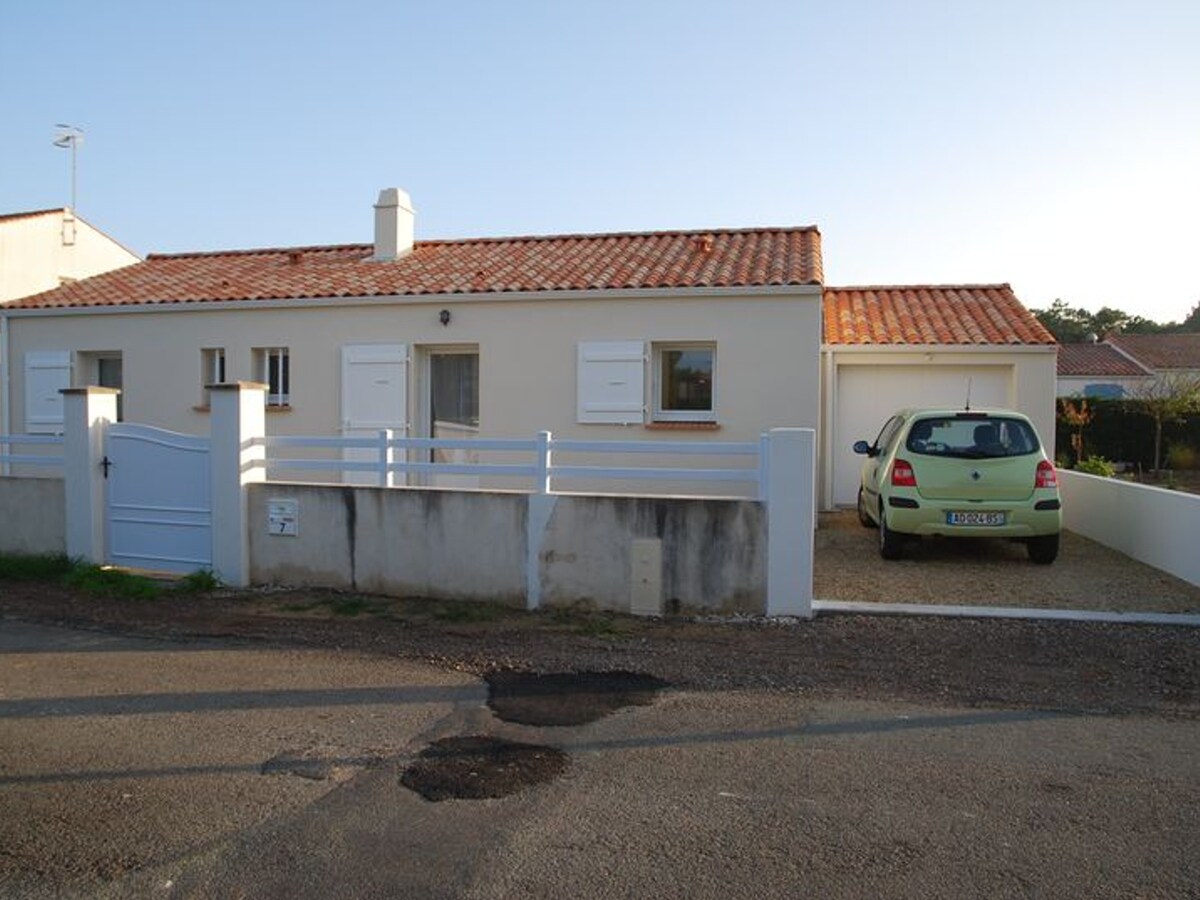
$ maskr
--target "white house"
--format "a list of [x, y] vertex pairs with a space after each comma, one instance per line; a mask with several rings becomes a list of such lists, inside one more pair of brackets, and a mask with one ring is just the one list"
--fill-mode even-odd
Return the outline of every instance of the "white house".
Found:
[[[414, 212], [404, 191], [383, 190], [375, 209], [375, 241], [371, 244], [149, 256], [144, 262], [14, 302], [0, 310], [6, 365], [2, 431], [46, 433], [61, 427], [61, 387], [98, 383], [117, 372], [125, 419], [195, 434], [208, 431], [206, 385], [235, 379], [266, 382], [269, 433], [318, 435], [374, 433], [384, 427], [414, 436], [528, 437], [545, 428], [562, 437], [748, 441], [773, 427], [810, 426], [820, 432], [819, 495], [825, 505], [854, 502], [846, 493], [852, 440], [870, 436], [896, 406], [964, 401], [970, 384], [973, 403], [1016, 406], [1034, 417], [1043, 434], [1053, 435], [1054, 341], [1005, 287], [824, 288], [820, 231], [806, 227], [414, 241]], [[711, 491], [711, 485], [637, 485], [638, 489], [681, 493]]]
[[0, 305], [22, 297], [44, 292], [75, 281], [136, 263], [139, 257], [79, 217], [69, 208], [49, 209], [0, 215]]
[[1154, 380], [1154, 372], [1131, 355], [1106, 342], [1064, 343], [1059, 349], [1057, 368], [1057, 396], [1065, 398], [1091, 397], [1096, 398], [1119, 399], [1142, 389]]

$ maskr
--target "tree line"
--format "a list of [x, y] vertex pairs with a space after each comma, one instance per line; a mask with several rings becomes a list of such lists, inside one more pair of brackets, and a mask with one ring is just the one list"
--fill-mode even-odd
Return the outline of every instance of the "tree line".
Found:
[[1171, 322], [1163, 324], [1107, 306], [1094, 313], [1085, 309], [1071, 307], [1061, 299], [1056, 299], [1048, 309], [1031, 309], [1034, 315], [1054, 336], [1059, 343], [1075, 343], [1089, 341], [1092, 334], [1101, 340], [1107, 334], [1114, 331], [1132, 334], [1200, 333], [1200, 301], [1195, 305], [1188, 316], [1180, 323]]

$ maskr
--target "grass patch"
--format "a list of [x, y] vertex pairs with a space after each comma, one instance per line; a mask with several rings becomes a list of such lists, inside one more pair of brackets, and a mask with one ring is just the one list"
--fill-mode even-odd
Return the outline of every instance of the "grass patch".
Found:
[[33, 581], [58, 580], [72, 570], [72, 563], [65, 554], [48, 554], [46, 555], [0, 555], [0, 580], [21, 581]]
[[63, 580], [70, 587], [97, 596], [116, 599], [141, 600], [154, 600], [161, 594], [162, 588], [158, 583], [146, 577], [132, 574], [115, 569], [86, 564], [77, 564], [72, 567]]
[[221, 581], [211, 570], [199, 569], [183, 576], [178, 582], [177, 589], [185, 592], [196, 593], [210, 593], [224, 587]]
[[449, 623], [480, 623], [493, 622], [500, 618], [502, 612], [500, 608], [492, 604], [481, 602], [459, 601], [439, 601], [432, 611], [432, 617], [437, 621]]
[[613, 619], [606, 616], [594, 616], [585, 618], [576, 623], [573, 630], [577, 633], [586, 636], [598, 637], [607, 636], [617, 636], [622, 633]]
[[333, 598], [328, 603], [329, 609], [333, 614], [338, 616], [355, 617], [367, 612], [373, 611], [372, 604], [362, 597], [353, 596]]

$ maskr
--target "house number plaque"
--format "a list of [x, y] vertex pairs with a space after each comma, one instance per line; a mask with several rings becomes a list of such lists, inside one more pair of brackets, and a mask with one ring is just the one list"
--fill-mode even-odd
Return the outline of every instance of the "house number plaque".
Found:
[[268, 523], [268, 530], [271, 535], [282, 536], [296, 536], [298, 532], [298, 505], [296, 500], [280, 499], [271, 499], [267, 501]]

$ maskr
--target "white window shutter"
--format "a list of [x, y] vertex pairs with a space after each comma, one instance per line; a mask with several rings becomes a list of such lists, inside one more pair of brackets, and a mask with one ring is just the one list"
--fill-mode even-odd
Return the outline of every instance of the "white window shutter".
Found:
[[408, 347], [404, 344], [346, 345], [342, 347], [341, 415], [343, 432], [374, 432], [387, 427], [404, 433], [408, 426]]
[[60, 391], [71, 386], [70, 351], [43, 351], [25, 353], [24, 385], [25, 431], [30, 434], [42, 433], [61, 434], [64, 427], [64, 401]]
[[645, 375], [644, 344], [639, 341], [598, 341], [579, 343], [578, 348], [577, 387], [577, 422], [584, 423], [639, 424], [644, 421], [644, 383]]

